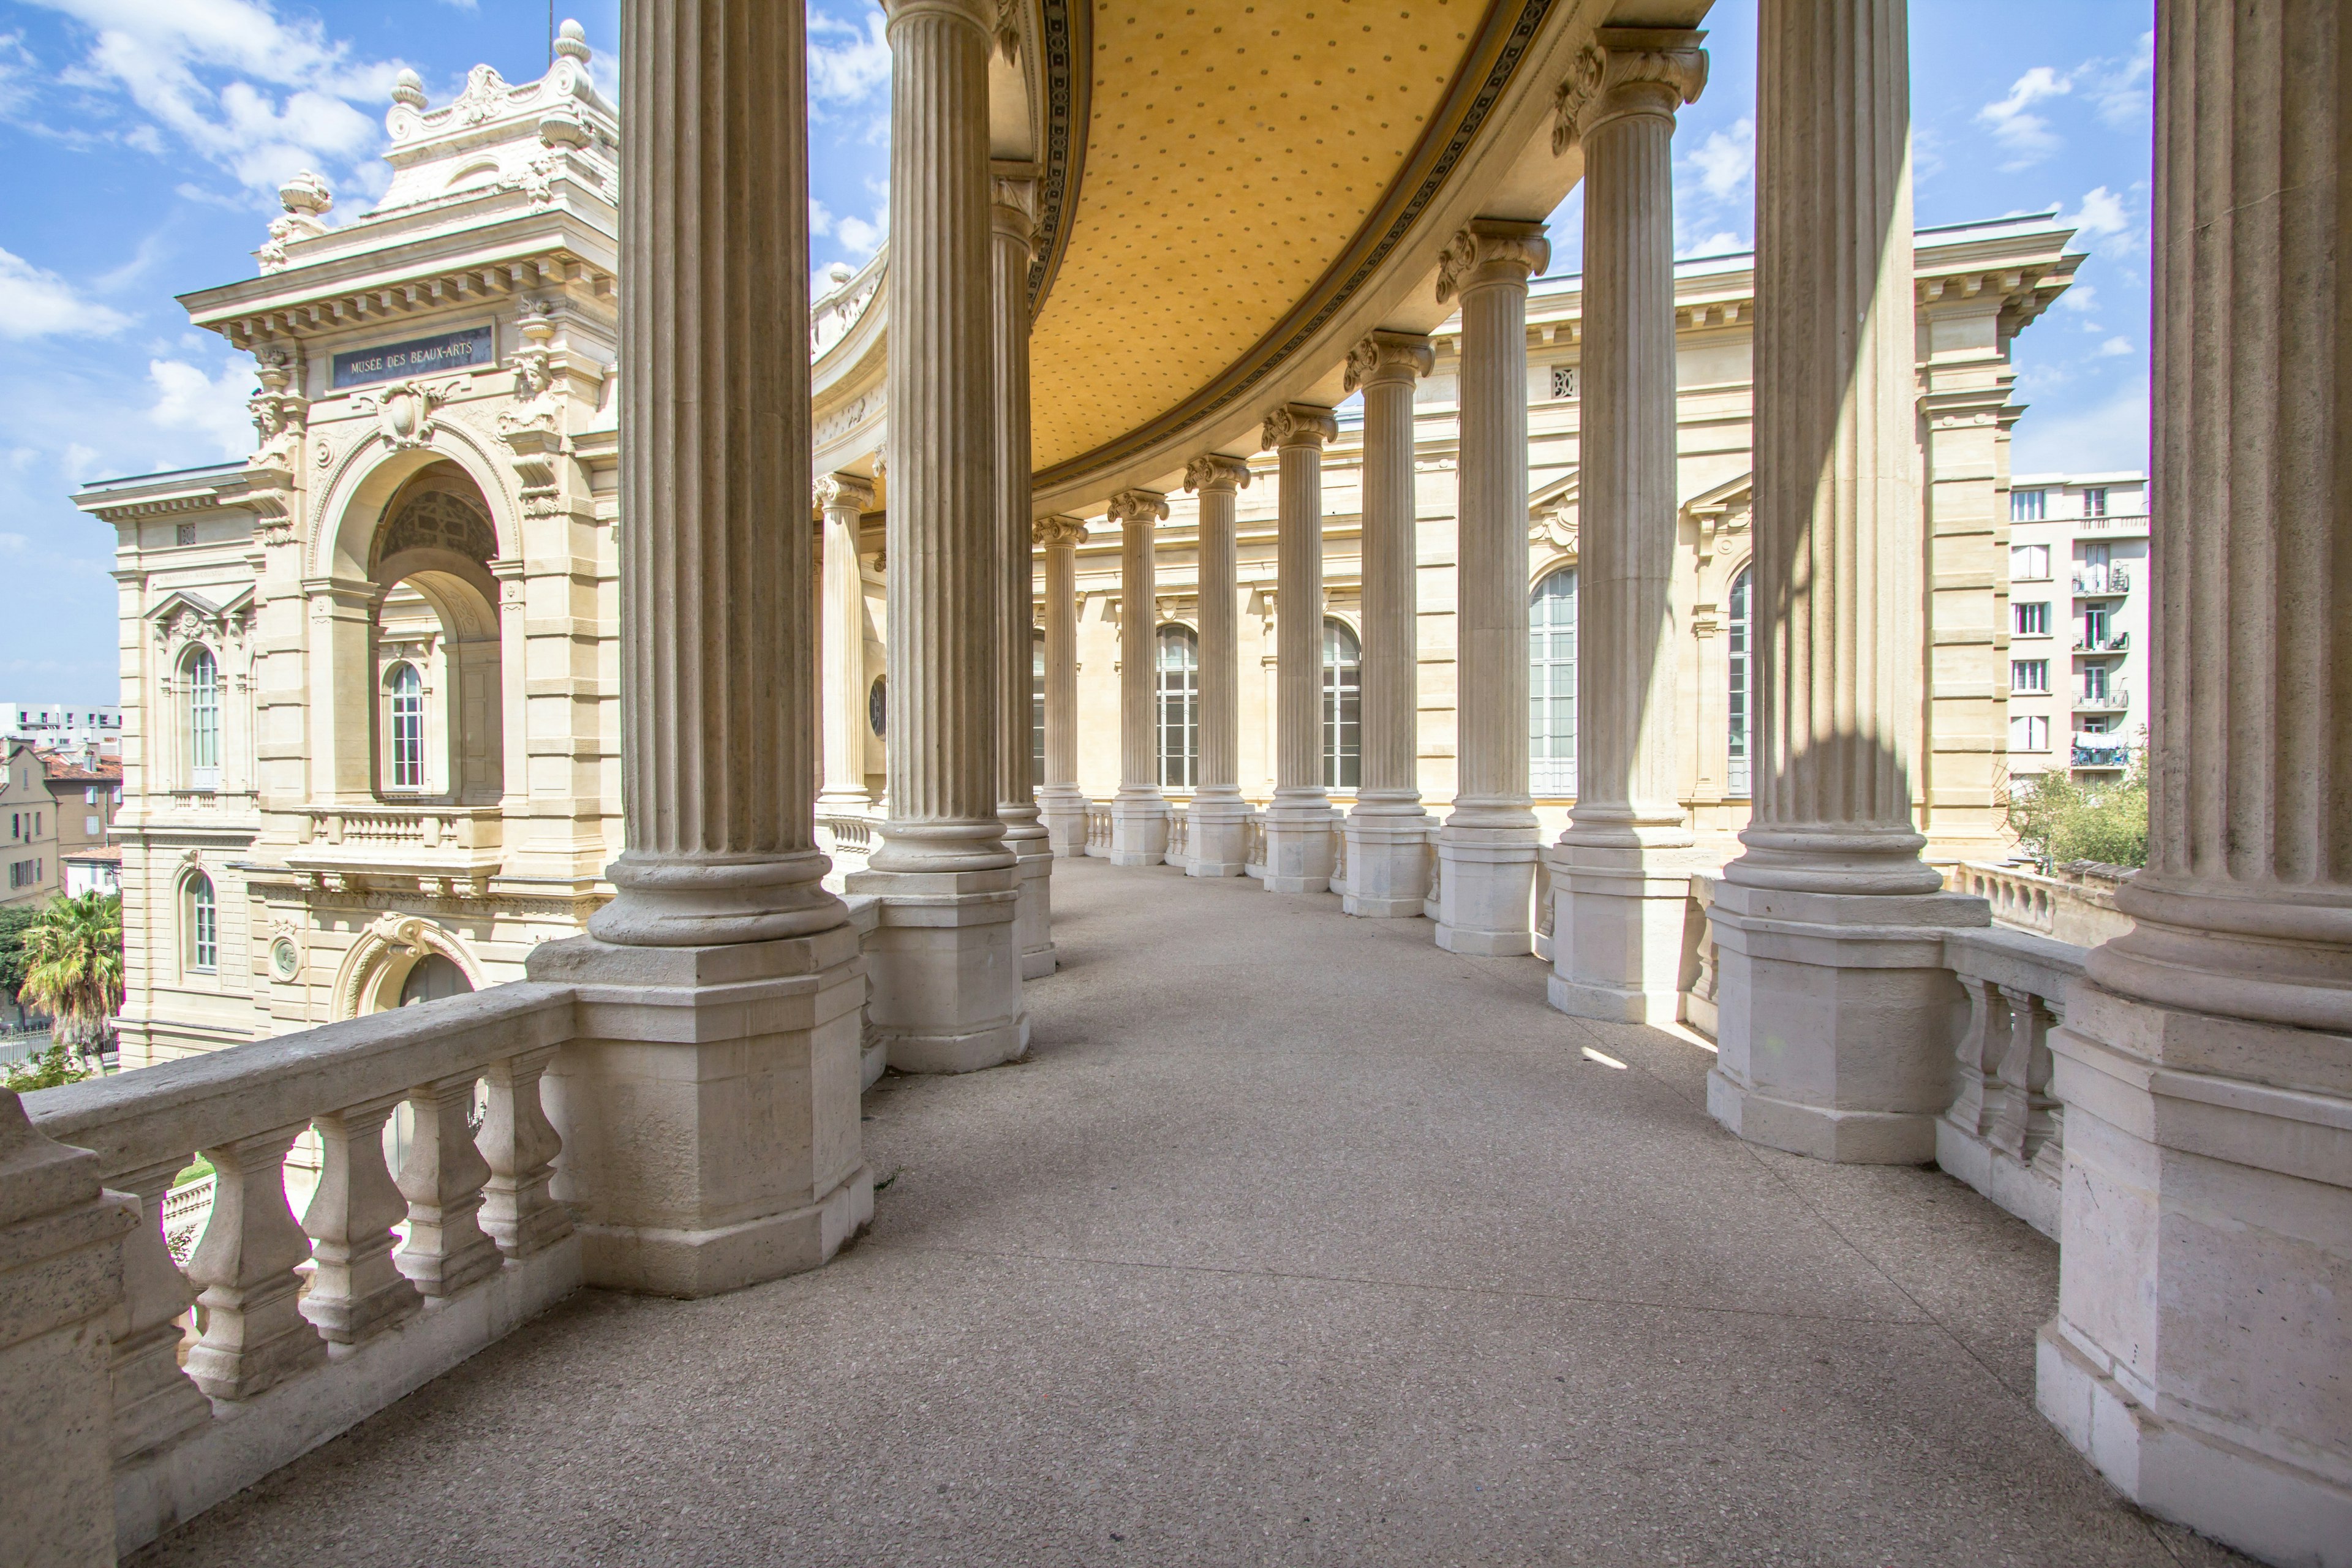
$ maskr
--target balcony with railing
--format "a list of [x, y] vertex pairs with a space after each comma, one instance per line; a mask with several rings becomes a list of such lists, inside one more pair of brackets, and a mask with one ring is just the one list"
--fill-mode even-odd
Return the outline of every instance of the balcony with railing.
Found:
[[2072, 706], [2077, 712], [2118, 712], [2127, 710], [2131, 705], [2129, 686], [2119, 683], [2112, 683], [2103, 689], [2078, 688], [2073, 698]]
[[2133, 579], [2130, 570], [2120, 565], [2075, 571], [2072, 577], [2072, 590], [2074, 595], [2086, 597], [2124, 596], [2130, 592]]
[[2150, 516], [2146, 511], [2091, 517], [2083, 517], [2071, 520], [2074, 529], [2080, 531], [2116, 536], [2146, 535], [2149, 530]]
[[2094, 632], [2078, 626], [2073, 641], [2073, 651], [2077, 654], [2110, 654], [2127, 652], [2130, 647], [2130, 635], [2127, 630]]
[[352, 804], [305, 806], [307, 840], [285, 857], [289, 870], [325, 885], [339, 880], [362, 886], [387, 882], [425, 888], [426, 884], [453, 883], [481, 887], [501, 867], [502, 811], [497, 805]]
[[2074, 768], [2093, 771], [2121, 770], [2129, 766], [2131, 747], [2125, 738], [2110, 733], [2078, 733], [2073, 739], [2071, 765]]

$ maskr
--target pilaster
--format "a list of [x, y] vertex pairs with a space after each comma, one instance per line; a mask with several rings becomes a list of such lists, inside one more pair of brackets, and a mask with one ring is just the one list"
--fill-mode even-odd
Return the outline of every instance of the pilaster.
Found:
[[1269, 892], [1328, 892], [1336, 860], [1335, 816], [1320, 779], [1321, 626], [1323, 605], [1321, 482], [1321, 449], [1337, 433], [1336, 418], [1328, 407], [1293, 404], [1276, 409], [1265, 419], [1262, 444], [1278, 452], [1276, 774], [1273, 800], [1263, 815], [1266, 860], [1263, 887]]
[[1112, 804], [1112, 864], [1131, 867], [1157, 865], [1165, 860], [1171, 813], [1160, 782], [1157, 726], [1155, 529], [1170, 511], [1161, 492], [1131, 489], [1112, 497], [1108, 515], [1120, 527], [1120, 701], [1121, 784]]
[[1245, 862], [1245, 825], [1251, 811], [1238, 785], [1240, 723], [1235, 493], [1250, 482], [1246, 460], [1217, 453], [1193, 458], [1186, 469], [1185, 487], [1199, 495], [1200, 712], [1201, 778], [1187, 814], [1185, 869], [1190, 876], [1242, 876]]

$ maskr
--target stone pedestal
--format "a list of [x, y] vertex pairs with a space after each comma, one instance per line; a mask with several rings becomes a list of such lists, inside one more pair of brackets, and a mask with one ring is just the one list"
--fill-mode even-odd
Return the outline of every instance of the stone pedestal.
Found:
[[577, 986], [582, 1035], [564, 1046], [543, 1078], [549, 1113], [564, 1146], [554, 1192], [575, 1210], [585, 1283], [678, 1298], [709, 1295], [821, 1265], [872, 1215], [872, 1183], [859, 1140], [861, 1007], [866, 989], [856, 931], [846, 923], [810, 938], [706, 947], [624, 947], [584, 938], [542, 944], [527, 960], [531, 980]]
[[1717, 1063], [1708, 1079], [1707, 1104], [1714, 1118], [1744, 1140], [1837, 1162], [1912, 1164], [1934, 1161], [1937, 1118], [1951, 1099], [1951, 1043], [1966, 1020], [1967, 1000], [1942, 956], [1946, 931], [1990, 924], [1989, 908], [1981, 900], [1949, 894], [1864, 897], [1753, 888], [1725, 881], [1711, 906], [1718, 978]]
[[1375, 918], [1416, 918], [1423, 915], [1430, 881], [1429, 847], [1434, 826], [1426, 816], [1392, 817], [1370, 816], [1359, 812], [1349, 814], [1343, 826], [1348, 872], [1342, 907], [1348, 914]]
[[1547, 852], [1554, 904], [1551, 974], [1547, 989], [1551, 1006], [1570, 1016], [1628, 1023], [1664, 1024], [1679, 1018], [1685, 956], [1693, 945], [1690, 877], [1694, 871], [1716, 869], [1713, 860], [1690, 848], [1617, 847], [1565, 843]]
[[1251, 809], [1236, 790], [1215, 798], [1197, 795], [1187, 809], [1185, 872], [1194, 877], [1234, 877], [1244, 873], [1246, 826]]
[[1336, 864], [1339, 814], [1328, 805], [1311, 802], [1285, 803], [1278, 794], [1276, 802], [1262, 814], [1265, 846], [1265, 890], [1286, 893], [1328, 892]]
[[1039, 791], [1039, 807], [1051, 854], [1057, 858], [1083, 858], [1086, 853], [1089, 799], [1073, 787], [1067, 790], [1047, 789]]
[[1503, 956], [1530, 953], [1533, 950], [1532, 905], [1534, 875], [1540, 848], [1535, 826], [1485, 828], [1458, 826], [1449, 820], [1438, 837], [1439, 889], [1435, 940], [1440, 948], [1467, 955]]
[[849, 878], [849, 891], [880, 899], [878, 924], [865, 944], [873, 986], [867, 1005], [867, 1026], [885, 1047], [888, 1065], [903, 1072], [961, 1072], [993, 1066], [1018, 1057], [1027, 1048], [1028, 1019], [1021, 1002], [1021, 961], [1016, 938], [1018, 870], [1010, 867], [984, 870], [929, 873], [866, 872]]

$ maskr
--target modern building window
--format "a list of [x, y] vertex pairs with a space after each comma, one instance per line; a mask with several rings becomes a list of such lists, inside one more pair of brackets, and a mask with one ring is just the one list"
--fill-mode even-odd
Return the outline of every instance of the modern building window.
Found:
[[1753, 626], [1751, 612], [1752, 569], [1743, 569], [1733, 582], [1728, 600], [1727, 636], [1727, 795], [1745, 799], [1751, 795], [1750, 746], [1752, 731], [1752, 647]]
[[425, 692], [422, 679], [413, 663], [396, 663], [387, 676], [392, 787], [398, 790], [420, 790], [425, 787]]
[[2011, 493], [2011, 521], [2041, 521], [2046, 519], [2047, 493], [2041, 489], [2014, 489]]
[[1157, 688], [1160, 775], [1162, 787], [1190, 789], [1197, 784], [1199, 765], [1199, 663], [1197, 637], [1187, 627], [1171, 625], [1161, 626], [1157, 635]]
[[2014, 752], [2042, 752], [2049, 750], [2049, 718], [2042, 715], [2013, 715], [2010, 721], [2010, 750]]
[[218, 788], [220, 763], [220, 692], [217, 665], [210, 651], [198, 647], [188, 656], [184, 668], [185, 714], [191, 787], [201, 791]]
[[2024, 544], [2011, 547], [2011, 581], [2047, 581], [2050, 576], [2050, 550], [2047, 544]]
[[2047, 693], [2049, 689], [2049, 662], [2046, 658], [2027, 660], [2011, 660], [2011, 691], [2015, 693]]
[[1033, 787], [1045, 781], [1045, 655], [1044, 636], [1041, 630], [1033, 634], [1033, 701], [1032, 705], [1033, 734], [1031, 783]]
[[1354, 790], [1360, 786], [1361, 768], [1361, 654], [1359, 640], [1344, 624], [1328, 617], [1324, 622], [1322, 646], [1322, 784], [1326, 789]]
[[2020, 602], [2012, 604], [2013, 635], [2022, 637], [2042, 637], [2049, 635], [2050, 622], [2050, 604], [2045, 602]]
[[1532, 590], [1529, 607], [1530, 792], [1538, 797], [1572, 797], [1576, 788], [1577, 580], [1573, 568], [1563, 568], [1547, 574]]
[[2084, 608], [2083, 622], [2084, 647], [2095, 649], [2105, 647], [2108, 644], [2111, 629], [2109, 609], [2104, 605], [2095, 605]]
[[2083, 516], [2094, 518], [2103, 518], [2108, 515], [2108, 490], [2105, 488], [2089, 488], [2083, 492], [2084, 504]]
[[2112, 666], [2104, 662], [2092, 662], [2082, 668], [2082, 696], [2087, 700], [2103, 701], [2109, 697]]
[[218, 963], [217, 914], [214, 887], [208, 877], [199, 871], [188, 882], [188, 964], [192, 970], [207, 973], [216, 972]]

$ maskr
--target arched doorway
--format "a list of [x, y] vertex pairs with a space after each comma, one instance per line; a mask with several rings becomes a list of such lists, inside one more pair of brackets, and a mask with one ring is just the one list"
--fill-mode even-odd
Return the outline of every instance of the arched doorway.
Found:
[[405, 481], [387, 507], [370, 550], [370, 575], [382, 590], [372, 630], [376, 700], [374, 788], [383, 800], [496, 805], [503, 790], [503, 689], [498, 584], [488, 568], [498, 546], [487, 503], [469, 475], [446, 460], [427, 466]]

